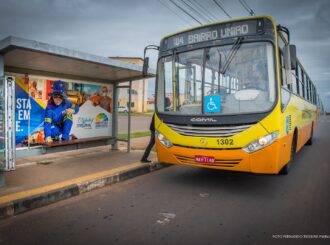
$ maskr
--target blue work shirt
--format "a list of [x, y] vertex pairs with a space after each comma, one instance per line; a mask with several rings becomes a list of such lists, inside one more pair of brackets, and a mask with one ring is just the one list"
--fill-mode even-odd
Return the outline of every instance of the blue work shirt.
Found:
[[64, 121], [69, 120], [72, 122], [72, 116], [67, 116], [65, 112], [66, 109], [71, 108], [75, 110], [74, 114], [78, 113], [79, 109], [79, 107], [70, 101], [66, 99], [63, 99], [63, 102], [59, 105], [58, 106], [50, 99], [45, 110], [44, 125], [44, 130], [45, 138], [51, 136], [51, 129], [52, 125], [56, 125], [63, 130], [63, 126]]

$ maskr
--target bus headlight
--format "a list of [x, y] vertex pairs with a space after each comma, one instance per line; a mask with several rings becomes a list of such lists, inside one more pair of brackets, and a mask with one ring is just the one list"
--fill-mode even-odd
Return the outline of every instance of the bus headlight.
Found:
[[250, 143], [244, 147], [242, 148], [245, 152], [250, 153], [257, 151], [269, 145], [275, 141], [278, 137], [279, 132], [277, 131], [274, 132], [256, 140]]
[[166, 147], [168, 148], [173, 146], [173, 144], [162, 134], [160, 132], [156, 131], [156, 136], [159, 141]]

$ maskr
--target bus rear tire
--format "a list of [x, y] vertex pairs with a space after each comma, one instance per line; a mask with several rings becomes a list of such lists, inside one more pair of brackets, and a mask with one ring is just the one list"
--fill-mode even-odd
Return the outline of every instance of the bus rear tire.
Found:
[[295, 157], [296, 152], [297, 140], [297, 132], [295, 129], [292, 141], [291, 150], [290, 159], [288, 163], [280, 170], [279, 174], [282, 175], [287, 175], [289, 173], [290, 167]]
[[311, 130], [311, 134], [309, 139], [306, 143], [306, 145], [312, 145], [313, 143], [313, 127], [314, 123], [312, 123]]

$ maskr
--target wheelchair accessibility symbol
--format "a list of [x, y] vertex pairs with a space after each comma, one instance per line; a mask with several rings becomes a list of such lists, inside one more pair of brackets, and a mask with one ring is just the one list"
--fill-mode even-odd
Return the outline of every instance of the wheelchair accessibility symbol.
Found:
[[208, 104], [207, 105], [208, 110], [211, 111], [217, 110], [217, 107], [215, 103], [211, 97], [210, 100]]
[[221, 110], [221, 100], [219, 95], [214, 95], [210, 96], [205, 96], [204, 99], [204, 112], [209, 113], [213, 113], [220, 112]]

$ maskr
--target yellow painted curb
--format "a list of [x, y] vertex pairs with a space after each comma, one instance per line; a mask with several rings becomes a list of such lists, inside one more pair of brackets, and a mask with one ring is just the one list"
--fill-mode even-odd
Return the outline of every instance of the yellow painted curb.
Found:
[[93, 174], [84, 176], [77, 178], [65, 181], [50, 185], [34, 189], [24, 191], [12, 194], [6, 195], [2, 197], [0, 197], [0, 205], [5, 204], [12, 202], [16, 200], [22, 199], [51, 191], [75, 184], [78, 184], [103, 177], [108, 176], [114, 175], [121, 172], [136, 168], [136, 167], [143, 166], [143, 164], [139, 163], [134, 163], [125, 166]]

